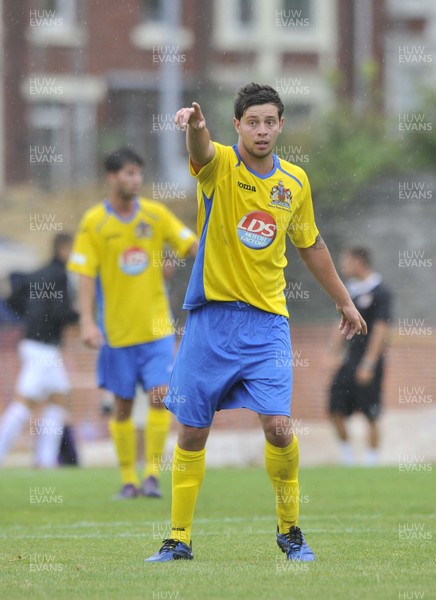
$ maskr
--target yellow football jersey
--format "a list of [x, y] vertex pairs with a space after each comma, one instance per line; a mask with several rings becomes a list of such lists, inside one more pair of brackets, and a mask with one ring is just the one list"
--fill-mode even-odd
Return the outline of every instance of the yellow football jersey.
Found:
[[248, 168], [240, 158], [237, 146], [225, 146], [214, 142], [215, 156], [195, 174], [191, 164], [191, 174], [197, 178], [198, 217], [197, 222], [200, 245], [192, 273], [185, 300], [184, 308], [193, 309], [209, 301], [242, 301], [268, 312], [289, 316], [284, 293], [285, 286], [284, 269], [287, 263], [285, 255], [287, 234], [296, 247], [306, 248], [313, 245], [318, 234], [315, 222], [309, 181], [305, 172], [300, 168], [273, 155], [273, 169], [263, 176]]
[[183, 257], [197, 238], [195, 234], [161, 203], [141, 198], [136, 201], [135, 212], [128, 220], [116, 214], [107, 200], [95, 206], [86, 212], [80, 225], [68, 265], [68, 270], [97, 279], [97, 303], [100, 315], [99, 321], [110, 347], [121, 347], [144, 343], [173, 334], [172, 320], [163, 275], [164, 249], [167, 244]]

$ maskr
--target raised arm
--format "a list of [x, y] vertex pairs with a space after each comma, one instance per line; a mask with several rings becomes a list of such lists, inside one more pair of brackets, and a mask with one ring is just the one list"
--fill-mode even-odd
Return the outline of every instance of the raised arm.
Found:
[[318, 235], [313, 245], [307, 248], [297, 248], [299, 254], [308, 269], [336, 304], [336, 308], [341, 315], [339, 329], [346, 339], [350, 339], [357, 333], [367, 335], [367, 327], [365, 321], [357, 310], [348, 293], [344, 285], [340, 279], [335, 268], [327, 247], [320, 235]]
[[186, 131], [186, 144], [194, 170], [197, 172], [206, 164], [211, 161], [215, 153], [215, 148], [211, 141], [210, 135], [206, 125], [205, 118], [198, 103], [193, 102], [191, 108], [181, 108], [175, 115], [175, 122], [177, 127], [182, 131]]
[[104, 342], [104, 340], [101, 332], [95, 321], [94, 315], [94, 311], [96, 288], [95, 278], [89, 277], [84, 275], [80, 275], [79, 282], [79, 298], [80, 316], [81, 338], [84, 343], [89, 347], [94, 348], [99, 348]]

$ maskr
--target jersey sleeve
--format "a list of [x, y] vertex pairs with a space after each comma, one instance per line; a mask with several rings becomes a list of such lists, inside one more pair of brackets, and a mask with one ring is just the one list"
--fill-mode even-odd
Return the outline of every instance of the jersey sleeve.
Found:
[[219, 171], [222, 166], [226, 147], [216, 142], [212, 142], [215, 148], [215, 153], [213, 158], [196, 173], [190, 159], [190, 174], [197, 179], [198, 183], [200, 184], [205, 195], [210, 199], [213, 194], [213, 192], [219, 179]]
[[97, 249], [92, 238], [92, 227], [86, 214], [82, 220], [75, 238], [72, 252], [67, 265], [68, 270], [73, 272], [93, 278], [97, 277], [99, 266], [99, 261]]
[[190, 248], [197, 238], [193, 231], [186, 226], [172, 212], [166, 208], [164, 208], [165, 231], [164, 238], [165, 242], [171, 246], [182, 257], [186, 255]]
[[391, 295], [388, 289], [382, 285], [377, 291], [375, 295], [374, 304], [374, 311], [373, 315], [375, 320], [379, 320], [389, 322], [391, 318]]
[[315, 222], [313, 205], [310, 185], [307, 176], [303, 178], [303, 185], [298, 200], [298, 205], [293, 215], [287, 231], [289, 237], [294, 246], [298, 248], [307, 248], [313, 245], [319, 233]]

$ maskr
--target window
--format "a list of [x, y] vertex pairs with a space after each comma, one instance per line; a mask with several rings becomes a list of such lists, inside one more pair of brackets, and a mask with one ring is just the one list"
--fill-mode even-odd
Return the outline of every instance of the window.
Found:
[[162, 0], [141, 0], [142, 16], [142, 21], [152, 21], [157, 22], [162, 21], [163, 17], [163, 13]]
[[238, 0], [237, 5], [237, 19], [240, 24], [244, 26], [252, 26], [254, 19], [254, 0]]
[[[187, 49], [193, 46], [193, 33], [191, 29], [183, 27], [183, 14], [184, 0], [138, 0], [137, 6], [138, 10], [137, 26], [136, 24], [131, 32], [131, 39], [133, 44], [137, 47], [146, 50], [151, 50], [157, 45], [169, 43], [168, 36], [170, 31], [170, 40], [174, 45], [180, 49]], [[180, 9], [178, 12], [173, 9]]]
[[302, 20], [306, 19], [310, 19], [311, 15], [311, 0], [282, 0], [282, 10], [285, 11], [285, 15], [289, 18], [297, 19]]
[[42, 10], [53, 19], [59, 20], [59, 25], [61, 22], [63, 26], [73, 26], [77, 24], [77, 0], [42, 0]]
[[57, 6], [57, 0], [43, 0], [42, 3], [42, 10], [49, 12], [53, 12], [56, 11]]

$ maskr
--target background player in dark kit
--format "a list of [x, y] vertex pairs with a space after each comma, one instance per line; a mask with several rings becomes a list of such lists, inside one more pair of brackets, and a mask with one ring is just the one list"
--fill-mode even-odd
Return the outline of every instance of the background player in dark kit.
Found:
[[[386, 352], [388, 328], [391, 315], [391, 293], [384, 283], [381, 275], [375, 272], [372, 267], [370, 253], [367, 248], [353, 247], [342, 252], [340, 262], [341, 272], [347, 280], [347, 285], [350, 295], [367, 323], [368, 336], [355, 337], [347, 342], [341, 366], [335, 374], [331, 388], [329, 409], [332, 421], [341, 445], [341, 459], [344, 464], [353, 464], [354, 458], [346, 426], [346, 419], [355, 412], [360, 411], [367, 417], [369, 426], [368, 449], [365, 462], [370, 465], [377, 463], [377, 452], [379, 445], [379, 434], [378, 421], [381, 405], [381, 390], [384, 371], [384, 357]], [[335, 331], [333, 337], [333, 358], [341, 356], [345, 345], [342, 337]]]
[[15, 289], [7, 303], [10, 309], [23, 319], [25, 329], [24, 336], [19, 345], [20, 369], [16, 386], [16, 399], [7, 407], [0, 424], [0, 464], [7, 452], [35, 411], [37, 404], [41, 402], [45, 404], [41, 418], [35, 420], [35, 427], [31, 427], [30, 432], [38, 435], [36, 451], [36, 466], [49, 468], [57, 466], [59, 449], [68, 412], [70, 384], [60, 351], [63, 331], [66, 326], [78, 321], [79, 315], [72, 307], [67, 279], [66, 264], [72, 248], [72, 236], [65, 232], [57, 234], [53, 241], [53, 256], [49, 263], [34, 273], [22, 277], [22, 284]]

